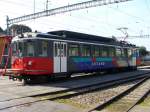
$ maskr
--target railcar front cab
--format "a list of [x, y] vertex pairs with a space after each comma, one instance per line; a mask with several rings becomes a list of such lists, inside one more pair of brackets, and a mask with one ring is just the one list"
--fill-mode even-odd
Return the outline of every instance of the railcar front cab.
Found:
[[[18, 38], [13, 40], [11, 45], [12, 47], [12, 57], [11, 66], [13, 73], [14, 74], [9, 77], [12, 79], [20, 79], [20, 80], [24, 79], [24, 81], [30, 81], [35, 79], [36, 78], [43, 78], [44, 75], [49, 76], [52, 72], [52, 68], [53, 62], [51, 58], [52, 53], [51, 55], [50, 49], [49, 51], [48, 48], [51, 47], [48, 41], [47, 40], [43, 40], [37, 39], [33, 37], [30, 39], [28, 35], [28, 38], [18, 37]], [[37, 75], [36, 77], [34, 76]]]

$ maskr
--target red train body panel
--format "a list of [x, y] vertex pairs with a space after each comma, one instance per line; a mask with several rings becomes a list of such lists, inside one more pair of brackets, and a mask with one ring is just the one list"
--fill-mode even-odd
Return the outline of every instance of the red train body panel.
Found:
[[13, 58], [11, 59], [15, 61], [12, 62], [12, 70], [16, 71], [15, 72], [15, 74], [19, 74], [32, 75], [49, 75], [53, 73], [53, 60], [49, 58], [38, 58], [24, 57], [26, 58], [21, 58], [13, 59]]

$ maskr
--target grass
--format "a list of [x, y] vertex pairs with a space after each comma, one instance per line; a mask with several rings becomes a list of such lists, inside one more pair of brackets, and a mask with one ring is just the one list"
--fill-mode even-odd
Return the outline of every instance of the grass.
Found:
[[59, 99], [55, 101], [57, 101], [57, 102], [71, 105], [75, 107], [77, 107], [83, 109], [90, 107], [89, 106], [84, 104], [80, 104], [76, 102], [69, 99]]
[[129, 108], [132, 103], [133, 102], [123, 101], [124, 102], [117, 101], [117, 102], [111, 105], [110, 105], [107, 107], [105, 108], [110, 112], [123, 112]]
[[150, 96], [148, 97], [147, 97], [144, 101], [139, 104], [142, 106], [149, 106], [150, 108]]

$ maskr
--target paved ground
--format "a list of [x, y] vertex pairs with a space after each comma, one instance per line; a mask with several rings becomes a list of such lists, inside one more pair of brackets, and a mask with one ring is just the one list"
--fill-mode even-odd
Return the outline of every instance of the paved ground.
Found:
[[[17, 104], [24, 103], [31, 101], [34, 101], [32, 102], [36, 101], [36, 99], [28, 98], [22, 98], [24, 99], [12, 100], [13, 101], [0, 102], [0, 112], [81, 112], [81, 110], [76, 108], [72, 106], [67, 105], [54, 102], [48, 101], [44, 101], [38, 102], [27, 104], [16, 106]], [[11, 108], [7, 108], [11, 106], [12, 106]]]
[[[28, 98], [30, 97], [20, 99], [10, 100], [10, 99], [28, 96], [29, 95], [34, 95], [36, 94], [50, 92], [58, 90], [62, 90], [67, 88], [71, 88], [86, 85], [90, 83], [88, 82], [93, 83], [106, 81], [112, 79], [117, 79], [121, 77], [125, 77], [134, 75], [138, 73], [139, 74], [143, 73], [144, 72], [148, 72], [148, 70], [141, 70], [139, 71], [127, 73], [122, 73], [110, 75], [102, 76], [91, 77], [86, 79], [76, 80], [72, 80], [66, 81], [59, 83], [55, 83], [38, 85], [34, 85], [20, 86], [22, 85], [18, 82], [9, 81], [7, 77], [0, 77], [0, 112], [81, 112], [81, 110], [75, 107], [74, 107], [67, 105], [49, 101], [46, 101], [36, 102], [38, 100], [34, 98]], [[21, 105], [21, 107], [19, 104], [27, 102], [35, 102], [37, 103], [32, 103], [24, 105]], [[13, 107], [9, 108], [7, 108], [11, 106]], [[18, 104], [19, 106], [17, 106]]]

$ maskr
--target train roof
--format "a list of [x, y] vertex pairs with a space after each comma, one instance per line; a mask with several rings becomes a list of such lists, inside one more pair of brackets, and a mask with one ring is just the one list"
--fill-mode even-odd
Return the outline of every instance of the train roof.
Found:
[[18, 40], [19, 38], [21, 39], [26, 38], [30, 39], [35, 38], [43, 38], [56, 39], [65, 40], [76, 41], [93, 43], [97, 43], [111, 45], [126, 47], [135, 47], [135, 45], [126, 43], [127, 42], [120, 42], [112, 38], [111, 38], [100, 36], [93, 35], [81, 33], [70, 31], [62, 30], [58, 30], [60, 31], [53, 31], [46, 33], [27, 33], [20, 35], [19, 35], [14, 38], [13, 37], [13, 41]]
[[117, 39], [107, 37], [94, 35], [90, 34], [86, 34], [72, 31], [63, 30], [60, 30], [56, 31], [52, 31], [47, 33], [50, 34], [60, 36], [68, 39], [75, 40], [79, 40], [88, 42], [92, 42], [101, 43], [113, 45], [128, 47], [135, 47], [135, 45], [127, 43], [128, 42], [120, 41], [115, 40]]
[[111, 38], [100, 36], [93, 35], [87, 34], [77, 32], [62, 30], [58, 30], [60, 31], [52, 31], [47, 33], [49, 34], [56, 35], [66, 37], [64, 38], [76, 40], [77, 38], [77, 40], [88, 41], [94, 41], [99, 42], [112, 43], [116, 41], [112, 38]]

